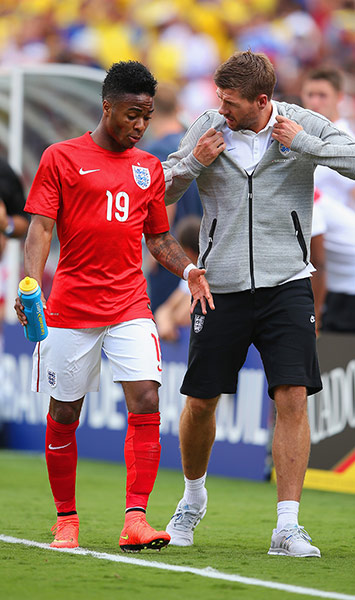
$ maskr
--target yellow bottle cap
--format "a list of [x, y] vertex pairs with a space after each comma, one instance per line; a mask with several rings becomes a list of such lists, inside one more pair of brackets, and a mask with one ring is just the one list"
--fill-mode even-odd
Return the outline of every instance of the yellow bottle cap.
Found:
[[38, 288], [38, 284], [36, 280], [33, 278], [27, 276], [19, 282], [19, 289], [20, 289], [22, 293], [29, 294], [33, 292]]

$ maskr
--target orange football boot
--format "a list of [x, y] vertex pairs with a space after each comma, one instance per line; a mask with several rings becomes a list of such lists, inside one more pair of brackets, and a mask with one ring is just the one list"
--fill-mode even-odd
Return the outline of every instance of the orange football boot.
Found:
[[51, 547], [56, 548], [75, 548], [79, 546], [78, 540], [79, 530], [79, 520], [78, 515], [72, 515], [68, 516], [62, 516], [57, 517], [57, 523], [50, 529], [55, 537], [54, 541], [50, 545]]
[[164, 531], [158, 531], [154, 529], [147, 523], [145, 513], [138, 511], [131, 511], [126, 514], [125, 523], [119, 539], [119, 547], [125, 552], [138, 552], [143, 549], [152, 549], [159, 550], [167, 545], [171, 539], [169, 534]]

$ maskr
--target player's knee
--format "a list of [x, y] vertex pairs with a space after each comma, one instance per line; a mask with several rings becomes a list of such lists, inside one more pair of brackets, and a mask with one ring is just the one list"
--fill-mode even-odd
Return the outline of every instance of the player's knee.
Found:
[[57, 422], [63, 424], [70, 424], [74, 422], [79, 419], [81, 408], [81, 401], [69, 402], [62, 402], [51, 398], [49, 412], [50, 416]]
[[188, 397], [186, 401], [186, 408], [194, 418], [199, 419], [204, 419], [209, 417], [214, 414], [216, 407], [217, 403], [217, 399], [200, 399], [196, 398]]
[[139, 400], [139, 412], [146, 413], [153, 413], [159, 411], [159, 401], [158, 394], [156, 390], [151, 388], [147, 388], [147, 389], [141, 392]]
[[307, 397], [306, 388], [302, 386], [287, 386], [283, 385], [275, 389], [275, 401], [277, 412], [279, 418], [286, 418], [296, 420], [301, 420], [307, 417]]

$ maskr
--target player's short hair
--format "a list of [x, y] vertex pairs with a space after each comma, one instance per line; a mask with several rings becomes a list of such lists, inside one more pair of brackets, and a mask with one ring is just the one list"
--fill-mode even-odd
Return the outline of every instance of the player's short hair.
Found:
[[137, 61], [121, 61], [112, 65], [108, 71], [102, 86], [102, 99], [112, 101], [116, 100], [121, 97], [128, 94], [133, 94], [137, 95], [144, 94], [154, 97], [157, 85], [157, 81], [149, 70], [141, 63]]
[[341, 92], [343, 89], [343, 76], [340, 70], [336, 68], [332, 67], [323, 66], [323, 67], [316, 68], [308, 72], [305, 77], [304, 81], [325, 80], [332, 86], [336, 92]]
[[260, 94], [266, 94], [270, 101], [272, 97], [276, 82], [276, 76], [274, 68], [270, 60], [265, 54], [259, 53], [254, 53], [250, 50], [242, 52], [236, 52], [228, 59], [218, 67], [214, 75], [214, 80], [217, 86], [222, 89], [230, 89], [237, 90], [241, 96], [251, 102], [255, 100]]
[[199, 255], [199, 235], [201, 220], [200, 216], [194, 215], [187, 215], [181, 219], [178, 223], [176, 227], [176, 237], [182, 247], [192, 250], [195, 254]]

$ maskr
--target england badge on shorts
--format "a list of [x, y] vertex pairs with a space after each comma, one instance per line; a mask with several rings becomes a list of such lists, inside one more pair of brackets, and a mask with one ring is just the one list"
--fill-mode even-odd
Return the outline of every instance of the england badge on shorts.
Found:
[[195, 315], [194, 318], [194, 324], [193, 329], [194, 327], [194, 332], [197, 333], [201, 332], [202, 329], [204, 324], [205, 318], [205, 316], [203, 315]]
[[57, 383], [57, 373], [50, 369], [47, 369], [47, 379], [48, 383], [52, 388], [56, 387]]
[[140, 167], [141, 166], [132, 165], [133, 173], [135, 182], [140, 188], [144, 190], [148, 188], [149, 188], [151, 181], [150, 173], [148, 168]]

